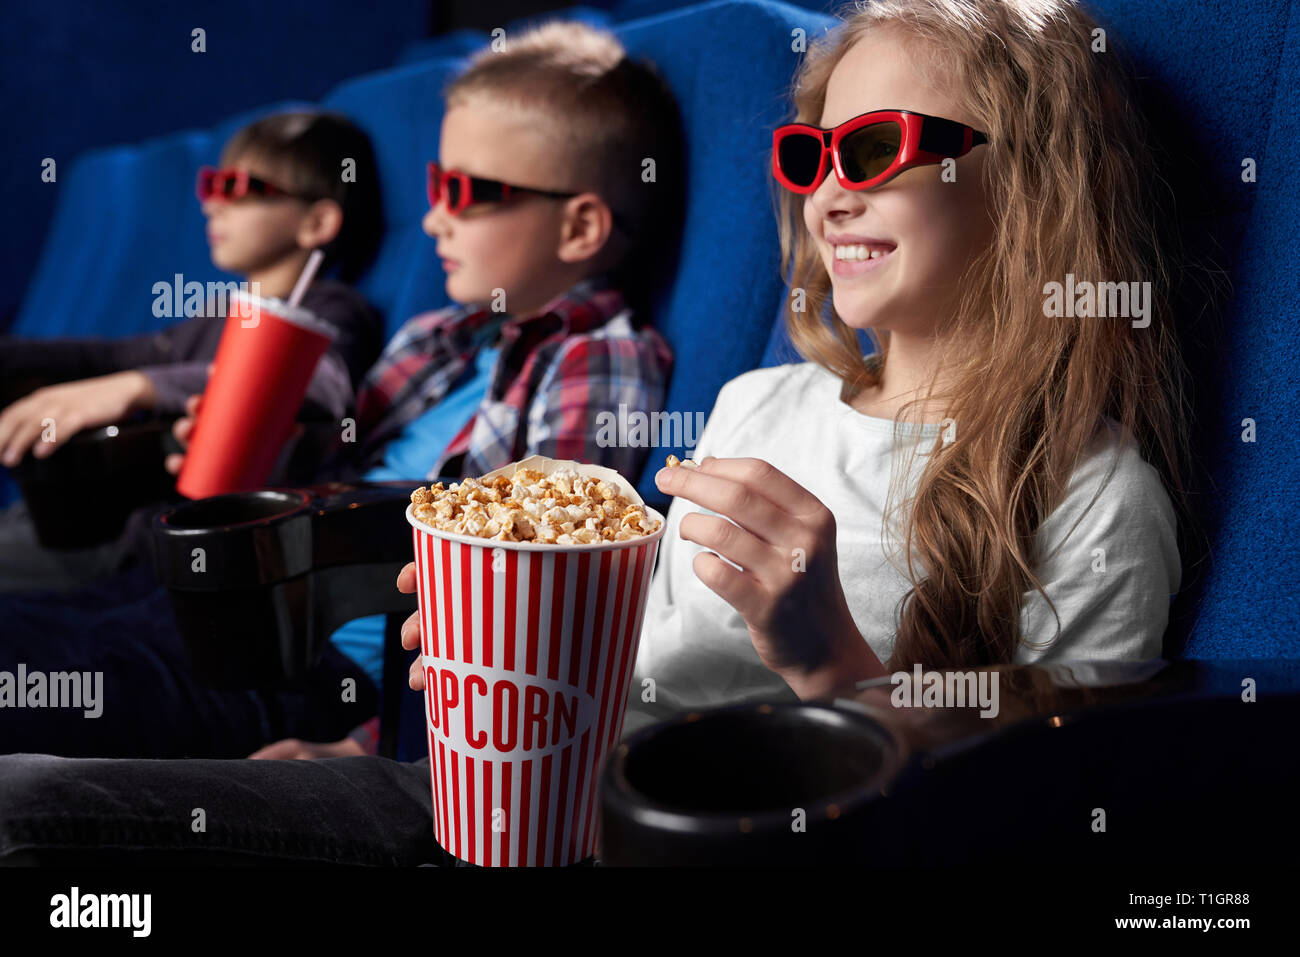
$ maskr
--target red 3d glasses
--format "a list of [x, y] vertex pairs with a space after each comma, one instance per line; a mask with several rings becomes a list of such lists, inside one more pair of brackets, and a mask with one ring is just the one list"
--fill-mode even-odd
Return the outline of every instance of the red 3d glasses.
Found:
[[530, 194], [547, 196], [555, 198], [570, 198], [579, 194], [571, 192], [561, 192], [514, 185], [495, 180], [472, 176], [457, 170], [441, 168], [437, 162], [427, 162], [427, 195], [430, 206], [436, 206], [441, 198], [445, 197], [449, 215], [457, 216], [471, 205], [489, 202], [503, 202], [515, 194]]
[[884, 183], [905, 170], [966, 155], [974, 146], [988, 143], [987, 135], [955, 121], [904, 110], [882, 110], [861, 114], [833, 128], [825, 129], [805, 124], [788, 124], [777, 128], [773, 135], [773, 175], [784, 188], [801, 195], [814, 193], [832, 167], [841, 186], [849, 190], [865, 190]]
[[251, 175], [246, 170], [232, 169], [221, 169], [205, 166], [200, 168], [196, 184], [196, 194], [200, 202], [204, 202], [211, 198], [233, 201], [251, 195], [270, 198], [279, 196], [301, 198], [289, 191], [276, 186], [265, 180]]

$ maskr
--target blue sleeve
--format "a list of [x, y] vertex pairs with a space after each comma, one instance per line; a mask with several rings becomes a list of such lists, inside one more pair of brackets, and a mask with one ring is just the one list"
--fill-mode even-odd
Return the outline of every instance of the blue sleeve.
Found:
[[377, 688], [382, 688], [383, 644], [386, 616], [381, 614], [353, 620], [340, 628], [331, 636], [330, 641], [336, 648], [359, 666], [371, 679]]

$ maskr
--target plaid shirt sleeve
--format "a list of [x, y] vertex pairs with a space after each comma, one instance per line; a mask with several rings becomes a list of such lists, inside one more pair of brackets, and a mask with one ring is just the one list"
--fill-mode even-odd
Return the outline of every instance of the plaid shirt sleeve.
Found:
[[649, 447], [634, 447], [620, 440], [619, 418], [639, 411], [647, 416], [662, 410], [672, 358], [670, 347], [652, 327], [633, 332], [629, 326], [614, 324], [593, 335], [571, 337], [541, 382], [528, 412], [527, 453], [611, 467], [635, 483], [646, 458]]

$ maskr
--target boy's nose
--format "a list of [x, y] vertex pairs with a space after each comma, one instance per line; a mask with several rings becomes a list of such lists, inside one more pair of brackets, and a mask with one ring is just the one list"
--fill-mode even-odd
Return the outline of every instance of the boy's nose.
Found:
[[438, 237], [445, 231], [446, 217], [444, 210], [444, 204], [440, 201], [437, 205], [430, 207], [423, 218], [422, 223], [423, 231], [431, 237]]

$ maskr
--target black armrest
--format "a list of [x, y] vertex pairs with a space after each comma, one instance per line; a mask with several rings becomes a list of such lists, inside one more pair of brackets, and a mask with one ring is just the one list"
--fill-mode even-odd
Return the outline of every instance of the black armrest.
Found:
[[201, 680], [221, 687], [269, 687], [297, 680], [315, 663], [333, 631], [349, 620], [379, 613], [409, 613], [416, 608], [415, 596], [399, 594], [393, 585], [398, 572], [413, 556], [411, 529], [404, 516], [413, 482], [332, 484], [303, 489], [272, 489], [207, 498], [175, 507], [157, 516], [154, 522], [155, 564], [158, 582], [169, 589], [181, 634]]
[[[283, 483], [291, 485], [309, 485], [320, 480], [322, 475], [334, 478], [341, 477], [341, 471], [334, 467], [336, 460], [342, 460], [345, 454], [340, 438], [341, 430], [339, 422], [332, 418], [326, 421], [306, 419], [300, 415], [298, 421], [303, 430], [292, 443], [291, 451], [283, 467]], [[358, 469], [352, 474], [360, 474]]]
[[[121, 534], [131, 513], [142, 506], [169, 501], [175, 497], [175, 478], [165, 471], [163, 464], [167, 453], [180, 450], [170, 432], [175, 418], [152, 418], [130, 421], [76, 434], [45, 460], [27, 456], [12, 470], [27, 505], [41, 545], [55, 549], [85, 548], [113, 540]], [[94, 492], [94, 508], [68, 509], [68, 502], [84, 500], [88, 492]]]
[[33, 373], [28, 370], [18, 371], [11, 371], [5, 368], [4, 375], [0, 377], [0, 408], [4, 408], [41, 388], [68, 380], [69, 378]]
[[202, 499], [169, 509], [154, 519], [155, 564], [158, 581], [170, 591], [176, 621], [197, 677], [212, 686], [231, 688], [280, 688], [301, 678], [318, 660], [333, 632], [351, 619], [386, 613], [381, 699], [380, 754], [393, 757], [408, 658], [396, 637], [402, 620], [416, 608], [415, 596], [398, 593], [394, 584], [399, 570], [413, 558], [412, 532], [404, 516], [411, 492], [420, 480], [383, 483], [327, 484], [304, 489], [271, 489]]
[[[816, 701], [757, 700], [698, 711], [683, 711], [623, 738], [601, 772], [602, 864], [618, 866], [839, 866], [960, 868], [1076, 865], [1087, 873], [1140, 869], [1155, 861], [1181, 868], [1239, 866], [1245, 848], [1259, 861], [1289, 866], [1300, 849], [1300, 831], [1291, 825], [1300, 768], [1291, 734], [1300, 719], [1300, 670], [1294, 661], [1254, 659], [1239, 661], [1080, 661], [980, 668], [984, 702], [894, 705], [891, 677], [842, 688]], [[1246, 676], [1269, 691], [1248, 704], [1241, 697]], [[807, 830], [791, 829], [789, 807], [805, 808]], [[1093, 828], [1098, 808], [1110, 817], [1113, 837]]]

